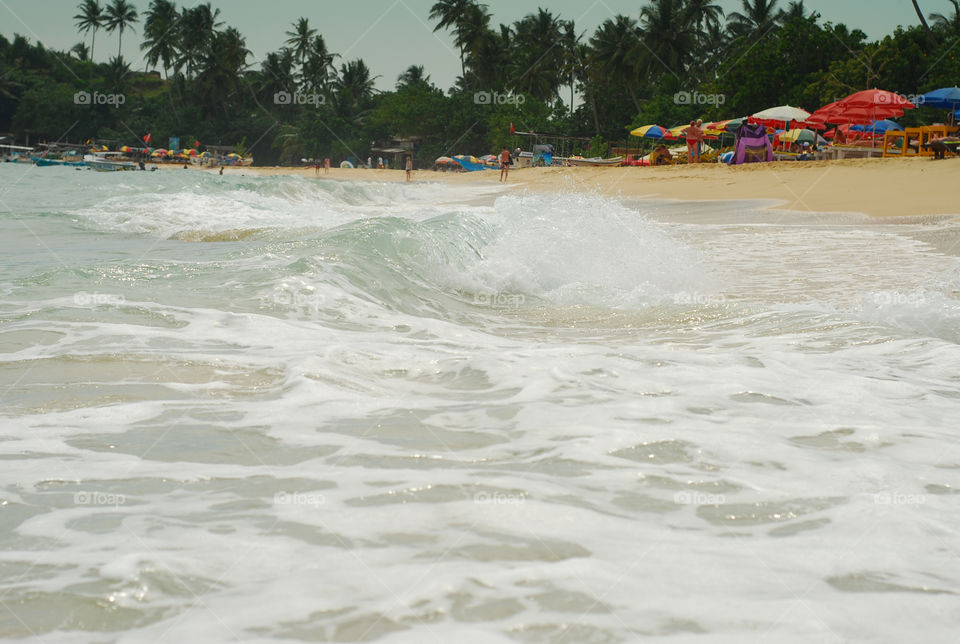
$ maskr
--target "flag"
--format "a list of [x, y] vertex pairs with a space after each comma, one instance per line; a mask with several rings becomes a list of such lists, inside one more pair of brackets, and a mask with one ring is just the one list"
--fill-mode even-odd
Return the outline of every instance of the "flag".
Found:
[[151, 133], [147, 133], [143, 138], [144, 142], [149, 144], [152, 140], [152, 135]]
[[201, 145], [199, 141], [197, 139], [194, 143], [194, 147], [197, 148]]
[[510, 128], [510, 133], [514, 135], [515, 131], [514, 125], [511, 121]]

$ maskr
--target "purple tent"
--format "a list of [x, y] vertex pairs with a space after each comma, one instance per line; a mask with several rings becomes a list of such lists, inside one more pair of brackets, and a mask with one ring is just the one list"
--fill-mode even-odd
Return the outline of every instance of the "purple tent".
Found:
[[758, 124], [754, 125], [745, 122], [738, 129], [736, 135], [736, 141], [734, 153], [729, 162], [730, 165], [759, 162], [772, 162], [774, 158], [773, 147], [767, 135], [765, 126]]

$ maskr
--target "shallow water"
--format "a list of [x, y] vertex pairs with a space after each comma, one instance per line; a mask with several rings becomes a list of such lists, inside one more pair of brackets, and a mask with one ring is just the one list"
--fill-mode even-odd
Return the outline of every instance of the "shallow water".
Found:
[[760, 211], [746, 203], [623, 202], [590, 194], [535, 195], [513, 188], [351, 183], [169, 172], [108, 174], [4, 164], [0, 177], [0, 638], [66, 642], [216, 641], [545, 642], [824, 642], [951, 641], [960, 622], [959, 496], [960, 462], [954, 419], [960, 409], [959, 225], [948, 218], [877, 221], [861, 217]]

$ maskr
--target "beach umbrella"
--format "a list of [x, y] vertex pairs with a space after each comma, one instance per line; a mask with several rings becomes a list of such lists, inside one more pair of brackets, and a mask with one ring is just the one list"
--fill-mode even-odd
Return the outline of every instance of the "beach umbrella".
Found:
[[750, 123], [757, 123], [762, 124], [768, 127], [775, 127], [779, 125], [791, 125], [795, 123], [805, 123], [811, 114], [801, 108], [786, 105], [782, 105], [757, 112], [749, 117]]
[[446, 156], [441, 156], [436, 159], [434, 163], [438, 165], [449, 165], [456, 164], [456, 162], [453, 158]]
[[630, 132], [631, 135], [641, 137], [656, 139], [663, 138], [667, 132], [665, 128], [654, 124], [646, 125], [635, 129]]
[[891, 120], [883, 120], [881, 121], [876, 121], [867, 125], [854, 125], [849, 130], [867, 132], [877, 134], [883, 134], [890, 130], [895, 130], [900, 131], [904, 128]]
[[682, 124], [667, 130], [668, 138], [678, 138], [683, 136], [683, 131], [689, 127], [689, 124]]
[[477, 157], [470, 155], [456, 155], [455, 158], [461, 161], [469, 162], [470, 163], [479, 165], [480, 161]]
[[934, 90], [918, 97], [916, 104], [920, 106], [953, 111], [960, 109], [960, 87], [947, 87]]
[[807, 129], [792, 129], [779, 134], [780, 141], [794, 143], [816, 143], [819, 137], [812, 131]]
[[187, 151], [187, 154], [190, 156], [196, 156], [198, 155], [198, 151], [195, 149], [191, 149]]
[[876, 89], [872, 89], [856, 92], [838, 102], [846, 107], [859, 107], [876, 108], [882, 110], [901, 110], [912, 109], [916, 106], [901, 95], [884, 90]]
[[352, 169], [355, 167], [353, 164], [348, 161], [342, 161], [339, 168]]
[[129, 147], [131, 146], [123, 146], [119, 147], [119, 151], [127, 153], [131, 152], [133, 150]]

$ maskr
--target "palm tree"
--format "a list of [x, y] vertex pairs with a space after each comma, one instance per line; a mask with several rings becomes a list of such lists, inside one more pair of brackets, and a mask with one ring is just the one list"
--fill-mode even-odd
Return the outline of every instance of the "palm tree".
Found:
[[[476, 0], [438, 0], [431, 8], [429, 19], [439, 21], [433, 31], [436, 32], [444, 29], [453, 28], [457, 32], [463, 16], [467, 13], [469, 7], [474, 6], [478, 6]], [[463, 46], [460, 46], [460, 54], [462, 73], [466, 77], [465, 58], [465, 54]], [[485, 8], [487, 5], [480, 5]]]
[[302, 67], [310, 50], [313, 37], [317, 34], [317, 30], [309, 27], [308, 18], [300, 17], [297, 22], [293, 23], [294, 30], [285, 32], [285, 35], [290, 36], [284, 43], [291, 46]]
[[371, 77], [369, 69], [361, 58], [341, 65], [339, 77], [334, 83], [333, 104], [334, 114], [342, 118], [351, 119], [356, 123], [362, 122], [369, 111], [369, 102], [373, 95], [374, 84], [376, 77]]
[[209, 2], [188, 9], [182, 9], [178, 24], [176, 41], [178, 45], [178, 56], [173, 64], [175, 69], [185, 68], [188, 77], [192, 77], [199, 68], [212, 44], [216, 30], [223, 22], [216, 22], [221, 10], [212, 8]]
[[561, 50], [561, 74], [569, 81], [570, 93], [569, 111], [572, 116], [576, 81], [585, 61], [579, 56], [581, 52], [580, 41], [582, 34], [577, 36], [574, 20], [562, 21]]
[[76, 28], [81, 32], [88, 33], [92, 31], [92, 37], [90, 51], [90, 58], [92, 58], [95, 42], [95, 37], [97, 29], [104, 26], [105, 17], [101, 6], [98, 0], [84, 0], [79, 6], [80, 13], [74, 16], [74, 20], [76, 20]]
[[398, 90], [408, 87], [425, 84], [429, 84], [430, 80], [430, 76], [426, 74], [424, 66], [420, 65], [410, 65], [398, 78], [396, 88]]
[[146, 50], [145, 58], [148, 64], [156, 69], [158, 62], [162, 64], [166, 77], [167, 71], [175, 60], [177, 53], [178, 22], [180, 17], [174, 3], [170, 0], [152, 0], [144, 24], [144, 40], [141, 46], [141, 50]]
[[697, 27], [697, 31], [701, 34], [712, 26], [718, 26], [724, 16], [724, 11], [720, 5], [715, 4], [714, 0], [687, 0], [685, 9], [689, 15], [688, 19], [694, 21]]
[[630, 95], [638, 112], [640, 107], [636, 94], [636, 83], [634, 71], [637, 65], [637, 58], [641, 33], [636, 21], [624, 15], [617, 15], [612, 19], [608, 19], [600, 25], [590, 40], [590, 66], [594, 68], [594, 72], [608, 79], [611, 83], [625, 87]]
[[531, 14], [514, 24], [515, 37], [518, 44], [512, 57], [510, 68], [510, 83], [514, 90], [529, 94], [543, 101], [548, 102], [558, 98], [558, 89], [561, 83], [562, 51], [561, 44], [562, 34], [560, 22], [547, 10], [540, 8], [537, 14]]
[[119, 29], [118, 59], [121, 55], [122, 41], [122, 37], [124, 30], [128, 28], [132, 29], [132, 25], [138, 21], [138, 14], [134, 6], [126, 0], [114, 0], [107, 7], [105, 11], [105, 29], [109, 33]]
[[792, 0], [789, 4], [787, 8], [782, 14], [781, 20], [785, 23], [797, 19], [805, 19], [807, 14], [804, 0]]
[[936, 47], [936, 40], [932, 30], [926, 20], [917, 0], [912, 0], [913, 5], [920, 21], [926, 32], [931, 45]]
[[205, 52], [197, 82], [202, 102], [210, 115], [217, 107], [221, 108], [225, 117], [230, 118], [228, 109], [229, 99], [240, 88], [240, 80], [247, 67], [247, 59], [250, 53], [246, 46], [245, 38], [232, 26], [221, 32], [214, 33], [211, 45]]
[[949, 0], [954, 8], [954, 15], [949, 18], [943, 14], [935, 13], [930, 15], [930, 20], [934, 23], [934, 27], [940, 29], [947, 31], [952, 31], [956, 33], [960, 33], [960, 1], [956, 0]]
[[293, 51], [288, 48], [284, 48], [277, 52], [272, 52], [267, 55], [261, 66], [260, 80], [258, 91], [269, 100], [276, 94], [280, 92], [290, 92], [295, 85], [294, 74], [295, 57]]
[[728, 15], [728, 27], [732, 34], [737, 37], [753, 38], [763, 36], [776, 26], [782, 16], [782, 12], [776, 11], [779, 0], [741, 0], [742, 12], [734, 12]]
[[308, 50], [306, 61], [301, 66], [301, 80], [307, 86], [317, 91], [322, 91], [326, 89], [329, 81], [336, 73], [332, 63], [339, 55], [330, 53], [322, 36], [316, 35], [312, 41]]
[[667, 73], [679, 77], [685, 72], [688, 60], [696, 49], [696, 39], [691, 15], [684, 10], [682, 0], [653, 0], [652, 4], [641, 9], [641, 27], [644, 37], [635, 57], [637, 70], [651, 79], [656, 79]]
[[70, 53], [75, 54], [79, 61], [85, 61], [89, 59], [89, 49], [85, 43], [81, 42], [76, 44], [70, 49]]

